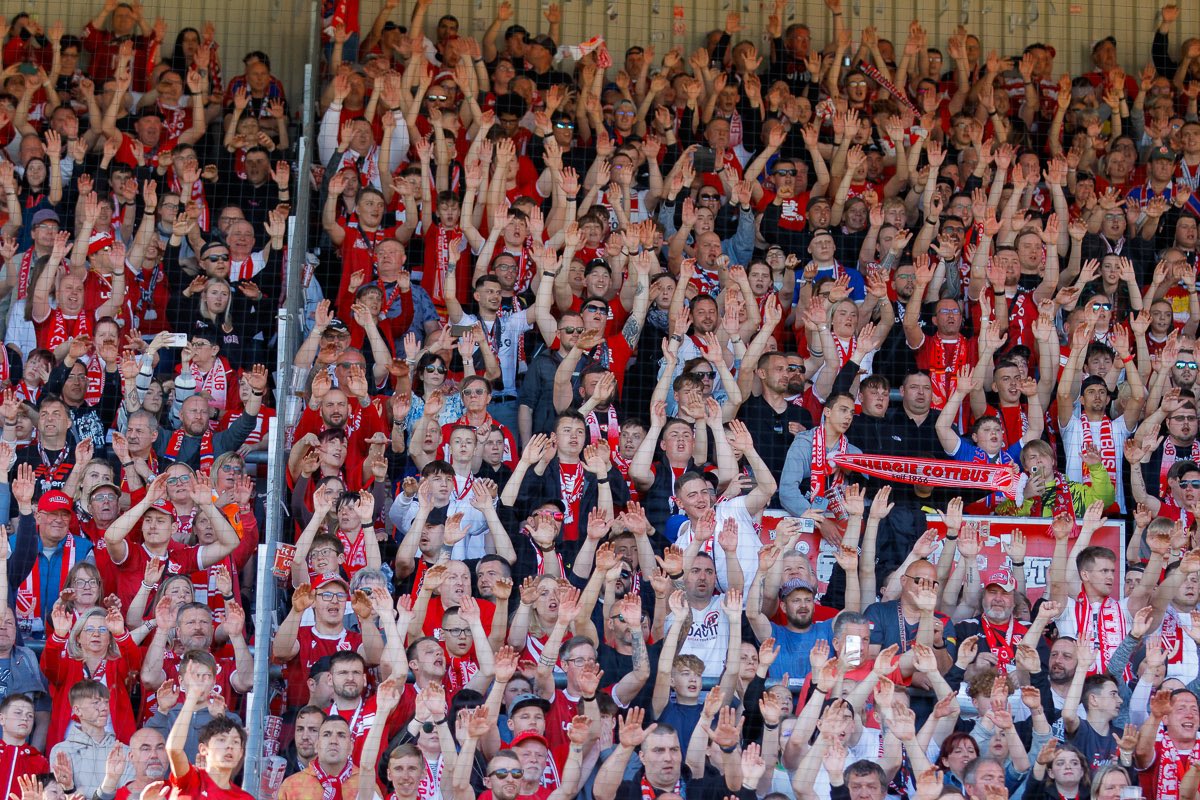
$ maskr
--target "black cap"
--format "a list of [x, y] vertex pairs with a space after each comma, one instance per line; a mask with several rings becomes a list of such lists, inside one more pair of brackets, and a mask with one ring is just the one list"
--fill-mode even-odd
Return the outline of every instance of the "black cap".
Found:
[[326, 330], [341, 334], [348, 334], [349, 330], [345, 323], [339, 319], [335, 318], [327, 326]]
[[528, 45], [537, 45], [545, 48], [548, 52], [553, 53], [557, 52], [557, 45], [549, 35], [542, 34], [528, 40]]
[[514, 24], [505, 29], [504, 36], [505, 39], [517, 34], [520, 34], [527, 39], [529, 38], [529, 31], [523, 26], [518, 24]]
[[1082, 395], [1090, 387], [1099, 385], [1104, 387], [1106, 391], [1109, 391], [1107, 384], [1101, 376], [1091, 375], [1083, 380], [1080, 393]]
[[532, 706], [539, 708], [545, 713], [549, 713], [551, 706], [550, 702], [540, 696], [533, 694], [523, 694], [516, 697], [508, 708], [509, 717], [522, 708]]

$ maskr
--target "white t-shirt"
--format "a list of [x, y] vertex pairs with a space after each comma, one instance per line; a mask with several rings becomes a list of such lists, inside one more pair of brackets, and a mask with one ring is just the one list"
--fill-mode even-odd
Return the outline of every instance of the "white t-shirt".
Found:
[[[713, 538], [703, 549], [713, 556], [717, 573], [718, 587], [723, 591], [729, 588], [726, 554], [717, 542], [718, 537], [726, 519], [732, 518], [738, 523], [738, 537], [737, 558], [744, 576], [744, 586], [750, 586], [757, 572], [759, 551], [763, 548], [754, 519], [746, 508], [744, 495], [733, 499], [717, 503], [715, 507], [715, 516], [716, 526]], [[680, 549], [686, 549], [693, 539], [691, 520], [684, 522], [680, 527], [678, 537], [675, 543]]]
[[[722, 607], [723, 599], [722, 595], [714, 595], [705, 609], [692, 609], [692, 624], [678, 653], [695, 655], [705, 663], [704, 677], [719, 677], [724, 669], [728, 651], [729, 624]], [[674, 614], [668, 614], [664, 627], [669, 630], [674, 618]]]
[[496, 354], [501, 368], [503, 383], [503, 393], [516, 393], [516, 381], [521, 365], [518, 358], [520, 338], [533, 327], [529, 322], [526, 308], [515, 313], [501, 314], [492, 322], [481, 321], [476, 315], [465, 314], [457, 324], [464, 325], [472, 325], [479, 321]]

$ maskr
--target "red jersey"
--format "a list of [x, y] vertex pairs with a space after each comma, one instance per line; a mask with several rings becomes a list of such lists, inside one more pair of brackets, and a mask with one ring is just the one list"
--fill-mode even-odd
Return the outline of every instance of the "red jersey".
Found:
[[309, 694], [307, 683], [310, 668], [316, 661], [325, 656], [331, 656], [338, 652], [358, 652], [362, 644], [362, 637], [358, 632], [342, 630], [337, 636], [326, 636], [318, 633], [314, 626], [301, 626], [296, 634], [300, 653], [285, 665], [285, 677], [287, 684], [287, 705], [291, 707], [300, 707], [308, 702]]
[[[128, 607], [139, 590], [144, 575], [144, 571], [152, 556], [143, 544], [136, 544], [126, 539], [127, 555], [122, 563], [113, 562], [111, 548], [98, 549], [96, 553], [96, 566], [100, 571], [106, 588], [113, 588], [124, 607]], [[167, 547], [167, 573], [188, 575], [199, 570], [199, 546], [188, 546], [172, 540]], [[154, 604], [147, 604], [151, 609]]]
[[19, 796], [18, 778], [28, 775], [37, 775], [50, 772], [49, 762], [43, 754], [34, 747], [27, 744], [13, 745], [0, 741], [0, 780], [7, 781], [3, 788], [5, 798], [12, 794]]
[[223, 789], [214, 782], [205, 771], [192, 766], [185, 775], [177, 776], [172, 772], [168, 778], [168, 785], [177, 790], [171, 794], [179, 800], [255, 800], [254, 796], [243, 790], [236, 784], [231, 784], [230, 789]]

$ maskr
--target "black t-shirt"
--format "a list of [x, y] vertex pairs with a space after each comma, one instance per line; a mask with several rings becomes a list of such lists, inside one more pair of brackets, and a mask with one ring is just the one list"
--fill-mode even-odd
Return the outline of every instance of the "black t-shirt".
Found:
[[811, 415], [802, 407], [786, 401], [783, 412], [776, 412], [762, 396], [751, 396], [739, 409], [737, 418], [746, 424], [747, 428], [752, 436], [757, 450], [773, 474], [781, 475], [794, 435], [789, 428], [790, 423], [798, 423], [806, 428], [812, 425]]
[[10, 470], [10, 482], [16, 478], [18, 466], [28, 464], [33, 467], [35, 480], [34, 502], [44, 493], [53, 489], [62, 490], [74, 465], [74, 444], [68, 437], [67, 446], [61, 450], [40, 450], [37, 444], [31, 444], [18, 449], [13, 465]]

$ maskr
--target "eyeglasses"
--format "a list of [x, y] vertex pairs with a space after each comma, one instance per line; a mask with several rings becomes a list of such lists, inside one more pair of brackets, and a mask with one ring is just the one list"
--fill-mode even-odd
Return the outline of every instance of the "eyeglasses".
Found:
[[365, 366], [365, 364], [360, 364], [359, 362], [351, 361], [336, 362], [336, 367], [343, 369], [349, 369], [361, 366]]
[[1120, 214], [1107, 214], [1103, 215], [1103, 221], [1118, 221], [1124, 219], [1124, 215]]
[[309, 556], [311, 558], [336, 557], [337, 553], [336, 549], [328, 547], [310, 551]]
[[789, 177], [793, 177], [797, 175], [797, 170], [790, 168], [784, 168], [782, 169], [776, 169], [773, 173], [774, 176]]
[[608, 312], [608, 307], [601, 305], [590, 304], [583, 307], [583, 311], [605, 314]]
[[230, 256], [226, 254], [226, 255], [207, 256], [204, 260], [210, 262], [216, 263], [217, 262], [226, 262], [230, 261]]
[[167, 485], [172, 486], [191, 483], [193, 477], [189, 475], [182, 475], [180, 476], [175, 476], [171, 477], [166, 480]]
[[955, 315], [960, 315], [961, 311], [957, 309], [952, 309], [947, 308], [943, 309], [938, 309], [937, 312], [940, 315], [948, 316]]
[[1182, 488], [1200, 489], [1200, 479], [1193, 479], [1189, 480], [1180, 480], [1178, 485]]
[[617, 116], [626, 117], [633, 117], [636, 115], [634, 111], [624, 110], [615, 112]]
[[240, 472], [243, 468], [242, 466], [234, 463], [227, 463], [221, 466], [219, 472], [228, 473], [235, 473]]
[[517, 270], [517, 264], [512, 262], [507, 261], [493, 265], [493, 272], [506, 271], [513, 271]]
[[566, 122], [554, 122], [554, 127], [558, 129], [571, 130], [575, 129], [574, 123]]
[[108, 628], [104, 626], [86, 625], [82, 630], [83, 633], [98, 633], [107, 632]]
[[894, 277], [897, 279], [915, 280], [916, 276], [915, 273], [897, 273]]
[[786, 368], [786, 372], [793, 372], [802, 373], [805, 371], [805, 367], [802, 365], [795, 365], [789, 364]]
[[470, 635], [470, 628], [441, 628], [444, 635], [456, 637], [462, 637]]
[[518, 780], [522, 778], [524, 774], [524, 770], [520, 768], [499, 768], [488, 774], [488, 777], [506, 778], [511, 777]]
[[427, 95], [425, 100], [437, 102], [440, 101], [444, 101], [448, 99], [448, 95]]
[[1196, 415], [1177, 415], [1169, 418], [1171, 421], [1182, 422], [1187, 422], [1194, 423], [1198, 420]]
[[438, 364], [428, 364], [424, 369], [425, 373], [431, 374], [435, 373], [443, 375], [447, 373], [447, 369], [445, 366]]
[[1189, 369], [1196, 370], [1199, 364], [1195, 361], [1189, 361], [1177, 360], [1175, 363], [1175, 368], [1180, 369]]
[[317, 593], [316, 597], [326, 601], [346, 601], [350, 596], [345, 592], [336, 592], [326, 591]]
[[482, 388], [477, 388], [473, 389], [465, 389], [460, 392], [465, 397], [483, 396], [487, 394], [487, 390]]
[[92, 499], [103, 502], [108, 502], [115, 501], [118, 497], [115, 493], [109, 492], [105, 492], [101, 493], [92, 494]]
[[578, 327], [574, 326], [563, 326], [559, 328], [559, 333], [565, 333], [569, 335], [579, 334], [583, 333], [585, 329], [581, 326]]
[[942, 233], [947, 234], [956, 234], [960, 235], [965, 234], [965, 228], [957, 226], [943, 226], [941, 229]]
[[564, 659], [563, 661], [576, 667], [582, 667], [588, 664], [598, 663], [597, 658], [593, 656], [591, 657], [584, 657], [580, 656], [569, 659]]
[[77, 578], [72, 581], [72, 586], [79, 589], [94, 588], [99, 586], [100, 582], [95, 579], [89, 579]]
[[1112, 303], [1106, 302], [1095, 302], [1091, 304], [1092, 310], [1097, 311], [1111, 311], [1113, 306], [1112, 307]]

